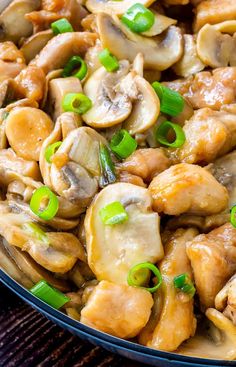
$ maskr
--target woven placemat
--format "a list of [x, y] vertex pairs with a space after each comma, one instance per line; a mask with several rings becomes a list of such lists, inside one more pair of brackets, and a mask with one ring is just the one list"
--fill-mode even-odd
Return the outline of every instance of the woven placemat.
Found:
[[98, 367], [139, 367], [144, 366], [138, 363], [130, 361], [108, 352], [100, 347], [96, 347], [89, 343], [82, 340], [59, 327], [21, 300], [4, 286], [0, 284], [0, 366], [3, 367]]

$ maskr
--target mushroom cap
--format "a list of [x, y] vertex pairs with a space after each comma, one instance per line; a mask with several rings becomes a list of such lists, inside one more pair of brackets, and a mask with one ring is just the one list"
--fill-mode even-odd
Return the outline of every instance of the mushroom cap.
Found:
[[97, 128], [103, 128], [112, 126], [118, 124], [126, 119], [131, 112], [132, 104], [127, 94], [116, 91], [116, 88], [124, 77], [128, 74], [129, 68], [129, 62], [124, 60], [119, 63], [120, 67], [116, 72], [110, 73], [103, 67], [102, 67], [95, 71], [85, 83], [84, 88], [84, 92], [91, 100], [93, 104], [92, 108], [88, 112], [83, 115], [83, 120], [90, 126]]
[[99, 13], [97, 16], [97, 22], [99, 34], [103, 48], [108, 48], [119, 60], [126, 59], [132, 62], [138, 53], [142, 53], [144, 56], [144, 67], [147, 68], [161, 71], [167, 69], [179, 60], [183, 53], [183, 37], [180, 29], [174, 26], [170, 26], [163, 34], [154, 38], [145, 37], [132, 32], [123, 24], [120, 21], [116, 16], [103, 13]]
[[[97, 13], [102, 12], [110, 14], [114, 14], [121, 15], [125, 13], [129, 8], [137, 3], [137, 0], [126, 0], [121, 2], [116, 0], [87, 0], [85, 4], [88, 10], [92, 13]], [[148, 7], [156, 0], [139, 0], [139, 4], [140, 3], [146, 7]]]
[[49, 41], [49, 40], [53, 38], [54, 35], [51, 29], [39, 32], [26, 39], [21, 47], [21, 50], [24, 56], [27, 63], [28, 63], [33, 59], [34, 59], [37, 54], [44, 48]]
[[27, 37], [31, 35], [33, 30], [33, 27], [30, 21], [25, 18], [25, 14], [29, 13], [34, 10], [38, 9], [40, 5], [40, 0], [15, 0], [0, 14], [0, 41], [10, 40], [14, 42], [18, 42], [22, 37]]
[[184, 52], [183, 56], [173, 67], [173, 69], [176, 73], [178, 75], [186, 78], [198, 72], [203, 70], [205, 68], [205, 64], [202, 62], [197, 53], [197, 49], [196, 42], [194, 36], [189, 34], [186, 34], [183, 36], [184, 40]]
[[155, 17], [154, 23], [153, 25], [148, 31], [140, 33], [144, 36], [151, 37], [152, 37], [160, 34], [168, 28], [169, 26], [174, 25], [177, 23], [177, 20], [170, 18], [162, 14], [160, 14], [154, 11], [151, 11], [154, 13]]
[[[152, 201], [147, 189], [127, 183], [117, 183], [108, 186], [101, 191], [95, 198], [86, 213], [85, 222], [85, 228], [88, 258], [88, 263], [98, 280], [106, 280], [114, 282], [118, 284], [127, 284], [127, 277], [129, 269], [136, 264], [147, 261], [155, 263], [162, 258], [164, 254], [159, 231], [159, 224], [160, 220], [158, 215], [151, 210]], [[124, 223], [111, 226], [103, 224], [100, 217], [99, 212], [102, 208], [115, 201], [119, 201], [125, 208], [130, 218]]]
[[141, 133], [147, 130], [153, 125], [154, 125], [157, 119], [160, 112], [160, 101], [151, 85], [143, 78], [141, 76], [137, 75], [134, 80], [138, 91], [138, 96], [136, 100], [133, 105], [132, 112], [126, 120], [123, 125], [125, 129], [129, 130], [129, 133], [133, 135], [137, 133]]
[[198, 34], [197, 39], [197, 52], [199, 56], [203, 63], [212, 67], [213, 68], [222, 67], [226, 67], [230, 60], [231, 53], [233, 49], [233, 40], [231, 36], [227, 34], [223, 34], [212, 25], [207, 24], [202, 27]]

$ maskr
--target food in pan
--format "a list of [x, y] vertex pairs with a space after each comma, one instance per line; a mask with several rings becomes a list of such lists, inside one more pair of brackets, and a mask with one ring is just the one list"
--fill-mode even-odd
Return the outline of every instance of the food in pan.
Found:
[[154, 349], [199, 357], [232, 360], [236, 359], [236, 178], [236, 29], [236, 0], [143, 0], [138, 2], [134, 0], [4, 0], [0, 7], [0, 267], [40, 299], [86, 325], [117, 337], [127, 339]]

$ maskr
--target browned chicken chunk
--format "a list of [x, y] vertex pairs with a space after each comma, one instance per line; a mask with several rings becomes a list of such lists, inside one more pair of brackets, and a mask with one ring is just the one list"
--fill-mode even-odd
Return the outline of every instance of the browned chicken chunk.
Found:
[[195, 109], [207, 107], [211, 108], [215, 110], [219, 110], [223, 105], [234, 103], [236, 102], [236, 67], [227, 67], [223, 68], [219, 68], [215, 69], [211, 72], [209, 71], [205, 71], [197, 73], [194, 77], [190, 77], [186, 79], [182, 79], [171, 82], [165, 83], [168, 87], [177, 91], [182, 94], [193, 107]]
[[205, 308], [214, 307], [215, 298], [217, 294], [222, 288], [230, 277], [236, 272], [236, 229], [231, 224], [228, 223], [214, 230], [207, 234], [201, 234], [193, 239], [192, 241], [187, 244], [187, 254], [190, 260], [193, 269], [196, 286], [202, 307]]
[[172, 235], [165, 248], [165, 257], [161, 262], [159, 268], [163, 278], [163, 283], [160, 290], [155, 296], [155, 302], [150, 320], [146, 327], [142, 330], [140, 337], [140, 342], [150, 347], [167, 351], [175, 351], [183, 341], [194, 335], [196, 326], [196, 322], [193, 311], [193, 299], [183, 296], [183, 293], [179, 292], [174, 288], [173, 281], [174, 277], [181, 274], [186, 273], [191, 277], [192, 273], [190, 263], [186, 254], [186, 242], [191, 240], [199, 233], [194, 229], [187, 230], [179, 229]]
[[174, 162], [199, 163], [205, 163], [212, 162], [217, 157], [223, 155], [232, 149], [236, 144], [236, 114], [225, 112], [227, 111], [214, 111], [209, 108], [204, 108], [196, 111], [189, 121], [187, 121], [183, 128], [186, 137], [186, 141], [181, 147], [174, 150], [173, 149], [168, 149], [168, 153], [169, 153]]
[[81, 322], [85, 324], [93, 327], [101, 331], [106, 332], [112, 335], [124, 338], [130, 338], [136, 336], [146, 324], [149, 318], [153, 304], [152, 295], [144, 289], [132, 287], [127, 285], [120, 285], [106, 281], [101, 281], [95, 288], [88, 300], [88, 302], [81, 312]]
[[219, 23], [223, 21], [230, 20], [234, 20], [236, 16], [236, 4], [235, 0], [206, 0], [200, 2], [197, 7], [196, 11], [196, 15], [194, 27], [196, 33], [200, 28], [206, 24], [214, 24]]
[[226, 208], [228, 204], [228, 194], [226, 188], [219, 184], [213, 176], [203, 168], [199, 166], [183, 163], [172, 166], [154, 178], [149, 186], [149, 190], [153, 199], [153, 206], [156, 211], [171, 215], [178, 215], [187, 212], [204, 216], [220, 212]]

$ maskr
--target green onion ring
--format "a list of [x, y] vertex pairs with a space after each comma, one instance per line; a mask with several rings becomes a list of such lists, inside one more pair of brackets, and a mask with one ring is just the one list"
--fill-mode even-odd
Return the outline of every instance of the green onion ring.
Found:
[[236, 212], [236, 205], [235, 205], [231, 208], [230, 213], [230, 221], [232, 225], [236, 228], [236, 216], [235, 218]]
[[131, 137], [131, 135], [125, 129], [121, 129], [116, 133], [113, 136], [110, 143], [110, 147], [113, 153], [115, 153], [119, 158], [124, 159], [128, 157], [135, 151], [137, 147], [137, 143], [135, 139]]
[[56, 35], [68, 32], [74, 32], [74, 30], [72, 26], [66, 18], [62, 18], [52, 23], [51, 24], [51, 28], [54, 34]]
[[51, 158], [55, 153], [61, 145], [62, 143], [63, 142], [60, 141], [56, 142], [48, 146], [45, 151], [45, 158], [48, 163], [51, 163]]
[[158, 82], [154, 82], [153, 81], [152, 86], [160, 100], [160, 108], [161, 112], [167, 114], [171, 116], [176, 116], [180, 114], [183, 111], [185, 103], [183, 97], [177, 92], [170, 89]]
[[175, 277], [174, 276], [173, 284], [174, 282], [174, 287], [187, 294], [191, 297], [193, 297], [196, 291], [194, 286], [188, 274], [186, 272]]
[[[162, 123], [161, 123], [156, 132], [156, 139], [160, 144], [174, 148], [178, 148], [182, 146], [184, 143], [186, 139], [185, 134], [182, 128], [182, 127], [177, 124], [169, 122], [170, 121], [166, 121]], [[170, 129], [174, 130], [176, 136], [175, 141], [171, 143], [167, 138], [168, 133]]]
[[[148, 262], [144, 262], [136, 265], [132, 267], [129, 271], [128, 275], [127, 280], [128, 285], [145, 289], [151, 293], [154, 293], [161, 286], [162, 282], [162, 277], [160, 272], [158, 268], [153, 264]], [[151, 271], [154, 274], [158, 281], [156, 285], [152, 287], [145, 287], [144, 285], [147, 279], [147, 270]], [[140, 270], [144, 270], [144, 272], [140, 272]], [[138, 277], [137, 275], [140, 274], [142, 275]]]
[[147, 31], [153, 26], [155, 21], [155, 17], [153, 13], [148, 9], [140, 3], [136, 3], [128, 9], [121, 19], [122, 23], [124, 24], [134, 32], [139, 33]]
[[100, 209], [99, 214], [103, 223], [106, 225], [113, 225], [122, 223], [128, 220], [128, 214], [121, 203], [117, 201], [115, 202], [113, 202]]
[[58, 290], [50, 285], [44, 280], [41, 280], [31, 288], [30, 291], [32, 294], [43, 301], [56, 309], [60, 308], [65, 304], [70, 301], [70, 298], [68, 297]]
[[107, 48], [103, 50], [98, 54], [98, 57], [100, 62], [105, 68], [108, 72], [113, 72], [119, 69], [119, 63], [116, 57], [110, 53], [110, 52]]
[[[53, 219], [57, 212], [59, 207], [59, 202], [57, 197], [47, 186], [43, 186], [39, 188], [33, 193], [30, 203], [30, 208], [34, 214], [38, 216], [40, 218], [47, 221]], [[43, 199], [47, 199], [49, 200], [48, 204], [46, 208], [42, 210], [40, 208], [41, 203]]]
[[62, 102], [62, 106], [65, 112], [74, 112], [79, 114], [80, 115], [85, 113], [92, 107], [92, 103], [90, 99], [85, 95], [81, 93], [69, 93], [65, 95]]
[[[72, 76], [76, 77], [81, 80], [83, 80], [85, 77], [87, 73], [87, 65], [85, 61], [79, 56], [73, 56], [68, 62], [64, 68], [62, 74], [63, 77], [67, 77]], [[76, 71], [74, 70], [79, 69]]]

